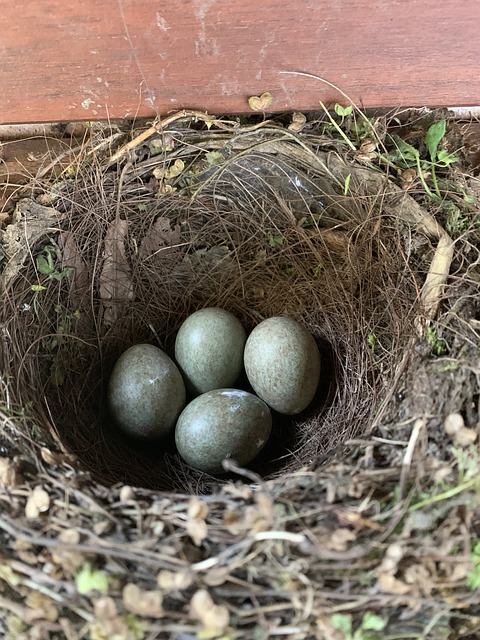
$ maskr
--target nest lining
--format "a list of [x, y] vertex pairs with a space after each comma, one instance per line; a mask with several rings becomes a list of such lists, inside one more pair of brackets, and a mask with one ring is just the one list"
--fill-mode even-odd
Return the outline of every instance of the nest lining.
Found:
[[[218, 306], [233, 312], [249, 331], [262, 319], [274, 315], [291, 315], [309, 329], [320, 346], [324, 362], [323, 382], [313, 407], [296, 419], [274, 417], [275, 441], [250, 468], [264, 479], [292, 473], [301, 468], [316, 468], [348, 439], [368, 430], [407, 350], [420, 305], [418, 292], [429, 266], [407, 247], [410, 237], [404, 223], [382, 211], [377, 181], [371, 193], [352, 180], [348, 197], [342, 191], [342, 184], [325, 164], [312, 165], [311, 157], [322, 141], [314, 134], [282, 146], [278, 143], [284, 134], [278, 130], [230, 134], [172, 128], [167, 134], [176, 141], [175, 151], [152, 156], [151, 148], [139, 147], [132, 161], [112, 169], [104, 162], [83, 163], [74, 179], [63, 182], [53, 204], [60, 220], [57, 228], [38, 240], [24, 268], [8, 284], [3, 321], [7, 338], [2, 368], [13, 379], [13, 402], [32, 411], [40, 425], [99, 482], [108, 485], [119, 483], [169, 491], [210, 492], [221, 480], [194, 471], [182, 462], [170, 441], [150, 448], [134, 447], [112, 427], [105, 409], [105, 386], [116, 358], [130, 345], [144, 341], [156, 344], [171, 354], [175, 333], [186, 316], [204, 306]], [[39, 257], [52, 254], [55, 268], [51, 274], [39, 272]]]

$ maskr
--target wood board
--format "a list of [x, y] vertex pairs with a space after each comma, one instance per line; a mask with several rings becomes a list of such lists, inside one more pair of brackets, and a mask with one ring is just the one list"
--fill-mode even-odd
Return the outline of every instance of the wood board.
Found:
[[476, 0], [282, 0], [178, 0], [168, 3], [155, 0], [85, 0], [80, 3], [61, 0], [26, 0], [20, 4], [0, 0], [0, 84], [0, 124], [154, 116], [183, 108], [194, 108], [217, 113], [249, 113], [248, 97], [268, 91], [274, 96], [270, 111], [317, 110], [320, 103], [347, 102], [344, 96], [330, 85], [295, 72], [317, 76], [340, 88], [353, 102], [365, 107], [480, 105], [480, 2]]

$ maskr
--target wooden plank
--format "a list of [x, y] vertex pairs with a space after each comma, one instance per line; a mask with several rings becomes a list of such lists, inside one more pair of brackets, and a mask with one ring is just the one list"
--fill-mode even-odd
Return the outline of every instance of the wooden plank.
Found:
[[0, 0], [0, 53], [0, 122], [6, 123], [149, 116], [183, 108], [196, 108], [217, 113], [249, 112], [247, 97], [269, 90], [274, 97], [272, 111], [318, 109], [319, 100], [329, 103], [345, 100], [333, 88], [313, 78], [280, 73], [299, 71], [322, 77], [341, 88], [354, 101], [366, 107], [480, 105], [480, 2], [476, 0], [263, 0], [177, 0], [162, 3], [157, 0], [84, 0], [80, 3], [61, 0], [25, 0], [21, 3]]

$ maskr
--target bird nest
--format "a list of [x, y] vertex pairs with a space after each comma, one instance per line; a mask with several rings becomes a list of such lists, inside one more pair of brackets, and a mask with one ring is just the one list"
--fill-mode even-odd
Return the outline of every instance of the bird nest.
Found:
[[[276, 531], [278, 516], [288, 502], [278, 491], [310, 493], [314, 485], [325, 488], [358, 454], [358, 446], [386, 416], [419, 336], [424, 335], [439, 303], [452, 255], [452, 241], [431, 215], [384, 174], [350, 159], [341, 145], [313, 125], [301, 133], [269, 121], [244, 126], [200, 114], [179, 114], [142, 131], [120, 147], [123, 134], [104, 129], [83, 146], [74, 164], [58, 176], [35, 184], [29, 198], [21, 199], [3, 236], [2, 375], [7, 413], [2, 428], [3, 449], [17, 462], [4, 466], [3, 476], [15, 487], [27, 476], [39, 479], [25, 506], [34, 531], [44, 512], [53, 511], [53, 494], [59, 489], [65, 516], [58, 516], [49, 533], [24, 533], [24, 555], [41, 545], [56, 571], [62, 565], [84, 598], [79, 576], [103, 594], [102, 607], [82, 619], [97, 631], [91, 638], [111, 637], [117, 623], [119, 638], [137, 637], [112, 594], [98, 578], [108, 564], [122, 564], [123, 604], [133, 617], [168, 620], [152, 637], [191, 638], [171, 612], [178, 606], [214, 637], [244, 637], [242, 629], [269, 628], [270, 611], [255, 603], [255, 588], [245, 609], [245, 596], [230, 596], [220, 588], [231, 578], [234, 589], [247, 591], [248, 569], [242, 537], [275, 545], [297, 544], [305, 558], [317, 543], [302, 532]], [[105, 403], [106, 384], [117, 357], [131, 345], [145, 341], [157, 345], [171, 355], [177, 329], [189, 314], [204, 307], [221, 307], [234, 313], [248, 331], [265, 318], [280, 315], [295, 318], [312, 333], [322, 353], [322, 380], [313, 404], [299, 417], [274, 416], [273, 438], [247, 470], [226, 460], [224, 477], [212, 477], [189, 468], [178, 455], [173, 442], [134, 446], [111, 425]], [[90, 522], [97, 545], [74, 524], [95, 504]], [[190, 542], [185, 548], [175, 538], [179, 518]], [[296, 586], [277, 583], [281, 592], [296, 589], [306, 568], [293, 573]], [[331, 559], [354, 540], [339, 536]], [[218, 586], [223, 605], [215, 605], [208, 590]], [[326, 464], [338, 466], [328, 481], [321, 477]], [[166, 543], [156, 556], [150, 544], [153, 537]], [[241, 621], [239, 635], [230, 635], [234, 616]], [[225, 499], [215, 525], [206, 522]], [[147, 567], [151, 567], [158, 583], [153, 590]], [[52, 584], [37, 597], [52, 598]], [[237, 552], [222, 537], [237, 539]], [[364, 494], [349, 483], [348, 495]], [[113, 531], [123, 532], [112, 548]], [[236, 578], [232, 567], [238, 559], [240, 572]], [[326, 490], [339, 496], [339, 484]], [[101, 570], [92, 568], [101, 553]], [[146, 524], [125, 524], [138, 517]], [[69, 491], [76, 507], [67, 507]]]

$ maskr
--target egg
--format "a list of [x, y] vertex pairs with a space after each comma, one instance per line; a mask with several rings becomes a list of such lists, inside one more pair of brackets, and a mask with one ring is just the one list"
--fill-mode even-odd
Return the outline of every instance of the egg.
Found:
[[133, 437], [150, 440], [160, 438], [173, 430], [177, 418], [185, 405], [186, 391], [182, 376], [172, 359], [160, 349], [151, 344], [137, 344], [126, 350], [118, 359], [113, 369], [108, 385], [107, 398], [110, 414], [119, 429]]
[[181, 456], [191, 467], [208, 473], [215, 474], [223, 472], [222, 461], [230, 457], [242, 466], [248, 464], [262, 449], [268, 440], [272, 426], [272, 418], [268, 406], [256, 396], [245, 391], [234, 389], [217, 389], [200, 395], [187, 405], [178, 419], [175, 432], [175, 438], [178, 451]]
[[183, 375], [187, 388], [194, 396], [215, 389], [224, 388], [232, 386], [241, 373], [243, 364], [243, 351], [246, 339], [246, 333], [240, 321], [232, 314], [224, 309], [210, 307], [199, 310], [188, 317], [181, 326], [176, 337], [175, 348], [175, 358]]
[[320, 354], [314, 338], [302, 325], [289, 317], [271, 317], [258, 324], [251, 333], [246, 343], [244, 353], [244, 363], [247, 377], [255, 392], [261, 398], [272, 408], [282, 414], [293, 415], [300, 413], [310, 404], [314, 397], [319, 383], [321, 364]]

